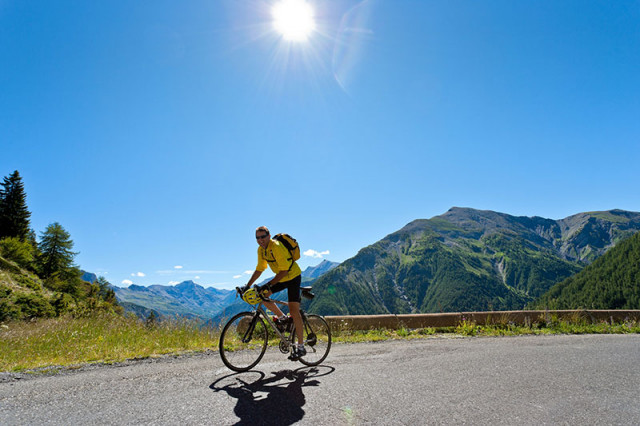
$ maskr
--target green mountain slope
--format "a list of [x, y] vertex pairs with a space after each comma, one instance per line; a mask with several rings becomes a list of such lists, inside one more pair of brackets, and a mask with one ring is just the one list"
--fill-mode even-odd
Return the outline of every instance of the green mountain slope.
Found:
[[314, 287], [317, 297], [306, 306], [308, 310], [325, 314], [367, 314], [519, 309], [540, 296], [556, 283], [576, 273], [619, 241], [640, 229], [640, 213], [626, 212], [619, 210], [578, 214], [559, 221], [537, 217], [516, 217], [501, 213], [463, 208], [453, 208], [444, 214], [433, 218], [413, 221], [403, 228], [368, 247], [317, 280]]
[[640, 232], [620, 243], [579, 273], [555, 285], [534, 304], [535, 307], [557, 309], [640, 309]]

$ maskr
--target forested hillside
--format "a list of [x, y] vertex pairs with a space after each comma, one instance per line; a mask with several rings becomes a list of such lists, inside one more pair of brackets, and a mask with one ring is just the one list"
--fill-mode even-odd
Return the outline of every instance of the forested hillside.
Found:
[[539, 308], [565, 309], [640, 309], [640, 232], [621, 242], [615, 247], [577, 274], [555, 285], [532, 306]]
[[37, 238], [35, 231], [30, 228], [30, 213], [27, 207], [23, 182], [19, 173], [16, 171], [3, 180], [0, 192], [0, 321], [41, 317], [59, 316], [69, 312], [82, 315], [98, 310], [121, 311], [108, 282], [102, 276], [94, 283], [82, 280], [83, 272], [73, 263], [76, 254], [73, 250], [74, 244], [68, 232], [57, 222], [51, 223]]
[[516, 217], [501, 213], [463, 208], [453, 208], [441, 216], [413, 221], [400, 230], [363, 249], [355, 256], [320, 278], [315, 285], [317, 297], [306, 307], [312, 311], [327, 314], [367, 314], [521, 309], [544, 293], [555, 284], [580, 271], [584, 266], [604, 253], [619, 241], [640, 230], [640, 213], [617, 210], [582, 213], [558, 221], [537, 217]]

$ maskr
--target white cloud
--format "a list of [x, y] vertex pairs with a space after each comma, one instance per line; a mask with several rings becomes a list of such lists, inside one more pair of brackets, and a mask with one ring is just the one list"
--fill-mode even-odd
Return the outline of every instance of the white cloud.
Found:
[[176, 265], [175, 267], [174, 265], [174, 269], [181, 269], [184, 267], [180, 265]]
[[194, 279], [200, 279], [200, 277], [199, 276], [195, 276]]
[[131, 276], [138, 277], [145, 277], [145, 274], [141, 272], [136, 272], [138, 273], [132, 273]]
[[255, 272], [252, 270], [247, 270], [242, 273], [244, 274], [235, 275], [232, 277], [235, 279], [241, 278], [242, 276], [243, 275], [251, 275]]
[[124, 280], [120, 283], [125, 285], [129, 285], [133, 284], [133, 282], [129, 280]]
[[155, 272], [158, 274], [165, 275], [180, 274], [181, 276], [187, 274], [187, 275], [194, 274], [226, 274], [230, 273], [229, 271], [215, 270], [178, 270], [173, 269], [171, 270], [159, 270]]
[[323, 256], [331, 254], [330, 253], [330, 251], [328, 250], [320, 252], [310, 249], [305, 251], [302, 253], [306, 256], [314, 258], [323, 258]]
[[176, 285], [180, 283], [181, 282], [175, 281], [169, 281], [168, 285]]

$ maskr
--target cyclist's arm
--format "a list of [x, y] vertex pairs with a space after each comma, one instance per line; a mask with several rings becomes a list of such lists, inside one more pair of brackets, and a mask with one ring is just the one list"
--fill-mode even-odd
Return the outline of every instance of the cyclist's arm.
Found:
[[259, 278], [263, 271], [257, 270], [256, 269], [248, 282], [245, 287], [247, 289]]
[[258, 262], [255, 270], [253, 274], [248, 282], [244, 287], [245, 291], [260, 277], [262, 273], [267, 267], [267, 262], [263, 255], [263, 254], [259, 246], [258, 251]]

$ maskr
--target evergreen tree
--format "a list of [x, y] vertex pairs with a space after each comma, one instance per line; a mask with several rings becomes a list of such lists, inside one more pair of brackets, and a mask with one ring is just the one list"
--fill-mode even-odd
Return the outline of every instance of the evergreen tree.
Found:
[[640, 231], [634, 235], [618, 244], [579, 273], [555, 285], [534, 304], [533, 308], [564, 309], [640, 309]]
[[74, 258], [77, 253], [72, 251], [74, 244], [70, 237], [70, 234], [57, 222], [48, 226], [41, 236], [41, 240], [38, 247], [40, 252], [39, 260], [40, 272], [44, 278], [48, 278], [56, 274], [60, 274], [64, 275], [73, 268], [73, 262]]
[[38, 241], [37, 243], [37, 238], [35, 230], [32, 229], [31, 228], [27, 237], [27, 241], [31, 246], [33, 250], [34, 255], [34, 259], [38, 257], [40, 255]]
[[26, 196], [23, 183], [18, 171], [16, 170], [10, 175], [4, 178], [0, 192], [0, 239], [7, 237], [12, 237], [20, 239], [22, 241], [26, 241], [30, 231], [30, 223], [29, 218], [31, 214], [28, 210], [26, 203]]
[[146, 319], [145, 324], [149, 327], [153, 327], [157, 325], [158, 321], [158, 317], [155, 311], [151, 310], [151, 311]]
[[105, 277], [101, 276], [97, 279], [96, 283], [99, 289], [99, 294], [102, 299], [107, 302], [115, 305], [117, 303], [114, 290], [112, 289], [110, 284]]
[[19, 239], [11, 237], [0, 240], [0, 255], [6, 259], [15, 262], [19, 267], [32, 270], [34, 257], [34, 248], [27, 242], [20, 241]]

